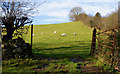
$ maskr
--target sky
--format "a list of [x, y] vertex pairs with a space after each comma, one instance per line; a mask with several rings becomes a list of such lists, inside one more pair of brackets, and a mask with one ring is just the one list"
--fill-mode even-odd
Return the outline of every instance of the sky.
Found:
[[[94, 16], [97, 12], [100, 12], [101, 14], [101, 16], [106, 16], [111, 13], [115, 11], [118, 7], [118, 4], [119, 0], [29, 0], [30, 2], [34, 1], [32, 2], [37, 2], [39, 4], [43, 3], [42, 5], [38, 6], [37, 7], [38, 13], [36, 13], [33, 15], [34, 19], [33, 17], [33, 23], [34, 25], [49, 24], [54, 24], [61, 23], [72, 22], [69, 19], [69, 18], [68, 14], [69, 16], [70, 10], [74, 7], [81, 7], [86, 14]], [[26, 1], [28, 0], [24, 0]]]

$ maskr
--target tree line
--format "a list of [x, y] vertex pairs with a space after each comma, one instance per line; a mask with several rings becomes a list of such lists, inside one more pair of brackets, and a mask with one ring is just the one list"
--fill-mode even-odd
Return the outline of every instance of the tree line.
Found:
[[81, 21], [86, 25], [90, 26], [92, 29], [92, 27], [96, 27], [100, 29], [111, 29], [117, 27], [118, 27], [118, 10], [115, 11], [110, 14], [106, 15], [108, 16], [102, 17], [101, 18], [101, 14], [98, 12], [96, 12], [95, 16], [87, 15], [83, 10], [81, 7], [75, 7], [71, 9], [69, 15], [70, 20], [74, 22], [75, 21]]

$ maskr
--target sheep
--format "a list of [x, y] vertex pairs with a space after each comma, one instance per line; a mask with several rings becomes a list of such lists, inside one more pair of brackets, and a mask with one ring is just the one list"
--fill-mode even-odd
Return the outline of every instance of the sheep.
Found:
[[62, 36], [66, 36], [66, 34], [64, 33], [62, 34], [60, 35]]
[[76, 33], [73, 34], [76, 35]]
[[54, 31], [54, 35], [56, 32], [57, 31]]
[[43, 32], [40, 34], [43, 35]]
[[34, 34], [31, 35], [34, 36]]

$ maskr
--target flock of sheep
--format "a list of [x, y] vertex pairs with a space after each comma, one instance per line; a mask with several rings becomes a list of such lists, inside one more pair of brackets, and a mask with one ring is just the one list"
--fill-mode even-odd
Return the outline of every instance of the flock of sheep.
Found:
[[[66, 36], [66, 33], [62, 33], [61, 36]], [[58, 33], [56, 32], [58, 31], [54, 31], [54, 34]], [[43, 35], [43, 32], [41, 32], [41, 35]], [[76, 33], [73, 34], [76, 35]]]

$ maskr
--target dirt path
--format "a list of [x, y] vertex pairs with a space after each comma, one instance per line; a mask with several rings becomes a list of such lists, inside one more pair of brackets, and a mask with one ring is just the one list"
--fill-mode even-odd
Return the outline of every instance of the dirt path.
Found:
[[78, 63], [76, 68], [80, 70], [81, 73], [85, 73], [96, 72], [102, 72], [104, 70], [102, 68], [95, 66], [91, 66], [96, 64], [91, 62], [87, 63], [84, 62], [89, 61], [91, 60], [89, 60], [77, 59], [73, 59], [71, 60], [75, 63], [80, 62], [84, 63], [84, 65], [79, 64]]
[[83, 73], [88, 72], [86, 73], [91, 72], [102, 72], [102, 68], [100, 68], [96, 66], [90, 66], [94, 64], [87, 63], [89, 64], [81, 65], [78, 64], [78, 66], [80, 69], [81, 73]]
[[[73, 62], [73, 63], [77, 63], [77, 65], [76, 70], [77, 68], [80, 72], [81, 73], [99, 73], [103, 72], [102, 73], [106, 71], [103, 71], [103, 69], [99, 67], [95, 66], [94, 67], [95, 63], [94, 62], [90, 62], [91, 60], [91, 59], [84, 60], [84, 59], [77, 58], [73, 58], [69, 60]], [[48, 64], [43, 64], [43, 66], [35, 68], [36, 69], [31, 69], [34, 71], [39, 72], [46, 71], [47, 70], [46, 66], [47, 67], [51, 66]], [[59, 65], [55, 64], [54, 69], [61, 68], [59, 69], [64, 69], [63, 73], [64, 71], [66, 73], [68, 72], [67, 68], [65, 71], [64, 67], [65, 69], [64, 65], [65, 66], [64, 64], [59, 67], [57, 66]], [[50, 61], [55, 60], [55, 59], [50, 59], [47, 61]], [[56, 59], [56, 60], [60, 60], [58, 59]], [[60, 72], [61, 72], [61, 71], [60, 70]], [[88, 61], [89, 61], [89, 62], [88, 62]]]

